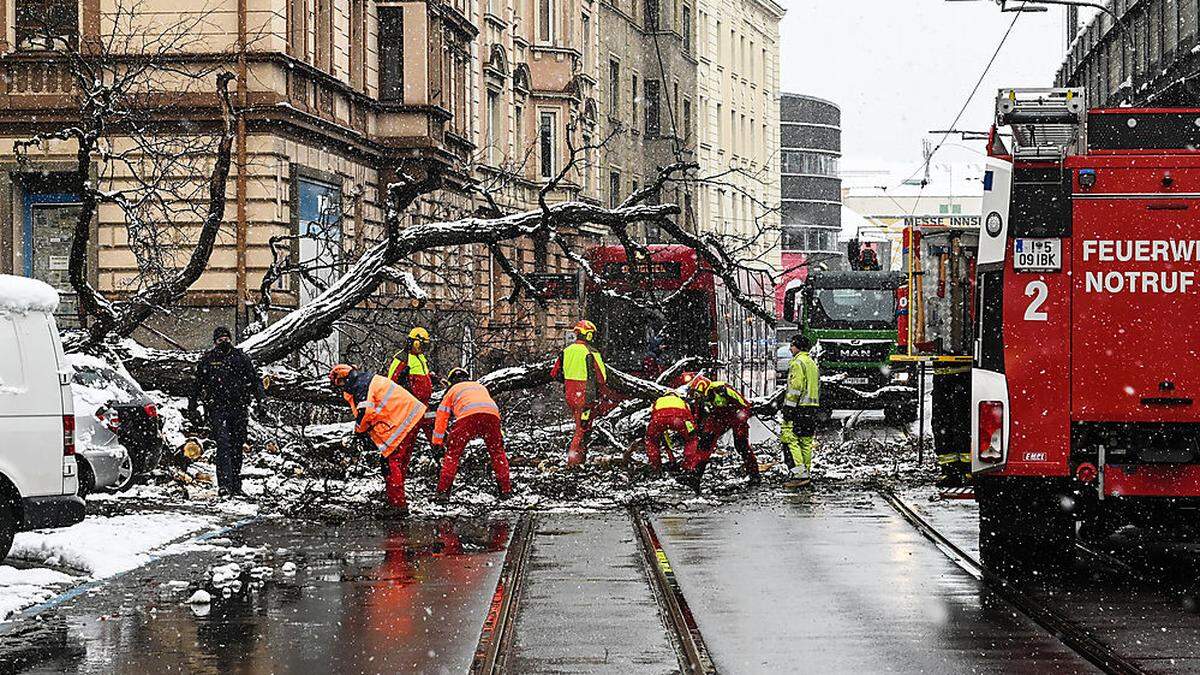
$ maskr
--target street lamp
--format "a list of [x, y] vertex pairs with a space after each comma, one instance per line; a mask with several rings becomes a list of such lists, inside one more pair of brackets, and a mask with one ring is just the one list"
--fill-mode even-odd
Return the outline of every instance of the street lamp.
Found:
[[[1110, 16], [1117, 27], [1122, 41], [1121, 60], [1120, 67], [1123, 80], [1130, 79], [1129, 70], [1126, 64], [1126, 54], [1134, 52], [1134, 46], [1122, 18], [1104, 3], [1091, 0], [992, 0], [1001, 7], [1001, 12], [1042, 12], [1049, 11], [1047, 5], [1054, 5], [1070, 7], [1082, 7], [1096, 9]], [[947, 2], [973, 2], [979, 0], [943, 0]], [[1014, 3], [1020, 2], [1020, 7], [1008, 7], [1010, 1]]]

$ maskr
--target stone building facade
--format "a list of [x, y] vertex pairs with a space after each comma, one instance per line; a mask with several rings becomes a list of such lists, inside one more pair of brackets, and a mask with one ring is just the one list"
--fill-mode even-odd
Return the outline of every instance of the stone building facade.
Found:
[[[49, 141], [17, 158], [13, 147], [34, 135], [62, 128], [78, 117], [78, 90], [68, 68], [72, 51], [134, 64], [149, 57], [141, 39], [185, 32], [170, 49], [173, 62], [204, 78], [161, 77], [150, 94], [161, 103], [141, 128], [183, 144], [218, 135], [222, 119], [212, 77], [218, 69], [234, 73], [238, 121], [224, 223], [208, 268], [179, 307], [155, 314], [137, 338], [157, 346], [202, 347], [216, 323], [246, 330], [262, 308], [266, 289], [275, 313], [307, 303], [354, 255], [380, 238], [385, 192], [398, 167], [438, 164], [447, 177], [443, 189], [420, 199], [405, 216], [406, 224], [460, 217], [492, 206], [479, 192], [486, 189], [503, 211], [536, 209], [540, 190], [567, 164], [573, 165], [547, 199], [616, 203], [672, 161], [692, 158], [729, 185], [667, 195], [684, 207], [689, 228], [749, 237], [753, 228], [777, 226], [778, 182], [777, 159], [778, 6], [767, 0], [231, 0], [0, 0], [0, 271], [42, 277], [65, 289], [66, 249], [78, 197], [62, 187], [75, 159], [74, 142]], [[577, 316], [578, 300], [563, 297], [544, 308], [518, 293], [487, 247], [461, 247], [415, 255], [406, 265], [430, 297], [418, 302], [391, 284], [329, 340], [339, 356], [373, 363], [384, 358], [412, 324], [430, 325], [446, 345], [468, 344], [477, 351], [445, 357], [463, 361], [551, 350]], [[203, 192], [209, 157], [179, 183], [192, 190], [148, 247], [116, 204], [103, 205], [94, 221], [90, 283], [116, 299], [147, 280], [146, 254], [181, 265], [200, 230], [200, 209], [188, 210]], [[526, 273], [575, 272], [563, 253], [549, 242], [524, 240], [501, 245], [501, 253]], [[137, 186], [127, 161], [94, 165], [96, 181], [114, 191]], [[264, 286], [264, 274], [280, 259], [318, 263], [324, 271], [304, 276], [290, 273]], [[133, 137], [115, 133], [108, 142], [116, 153], [143, 153]], [[584, 245], [600, 241], [602, 232], [585, 228], [569, 235]], [[776, 232], [762, 257], [778, 265]]]
[[[472, 214], [485, 203], [471, 185], [489, 187], [503, 209], [523, 210], [536, 206], [538, 190], [568, 161], [568, 133], [577, 146], [594, 124], [595, 64], [584, 63], [598, 36], [585, 23], [587, 0], [212, 0], [201, 7], [175, 0], [84, 0], [72, 5], [33, 0], [0, 0], [0, 153], [6, 161], [0, 164], [0, 271], [46, 276], [64, 286], [64, 224], [71, 222], [72, 195], [62, 192], [60, 176], [72, 168], [73, 144], [52, 141], [17, 163], [13, 143], [69, 123], [77, 105], [63, 50], [124, 42], [108, 39], [120, 33], [162, 35], [174, 24], [191, 26], [177, 57], [195, 69], [228, 69], [236, 74], [236, 103], [244, 109], [235, 139], [235, 165], [227, 190], [226, 220], [208, 269], [179, 308], [155, 317], [140, 338], [155, 345], [202, 346], [215, 323], [246, 327], [267, 269], [283, 250], [300, 260], [331, 256], [329, 269], [338, 269], [342, 257], [379, 239], [383, 196], [396, 168], [418, 160], [442, 165], [448, 177], [444, 189], [420, 199], [406, 218], [412, 223]], [[556, 344], [576, 312], [572, 301], [553, 302], [546, 311], [527, 301], [508, 302], [513, 286], [485, 247], [416, 255], [410, 265], [431, 297], [421, 304], [388, 287], [364, 330], [374, 344], [350, 356], [380, 360], [411, 324], [435, 324], [451, 316], [453, 339], [520, 351]], [[116, 298], [134, 288], [142, 269], [122, 210], [106, 204], [96, 217], [91, 282]], [[221, 120], [211, 78], [165, 86], [174, 101], [151, 120], [164, 135], [215, 135]], [[537, 242], [521, 241], [501, 248], [524, 271], [551, 272], [570, 269], [562, 255]], [[288, 275], [271, 287], [273, 303], [282, 308], [299, 306], [319, 291], [321, 280]], [[549, 200], [599, 199], [596, 176], [584, 168], [568, 175]], [[200, 223], [183, 221], [162, 248], [179, 258], [186, 255]], [[117, 190], [130, 184], [131, 174], [116, 162], [94, 168], [102, 183]], [[46, 6], [53, 7], [53, 30], [46, 30]], [[338, 336], [353, 343], [352, 325]], [[114, 145], [134, 145], [118, 137]]]
[[700, 133], [697, 159], [702, 177], [713, 179], [701, 188], [697, 208], [697, 219], [701, 227], [749, 243], [748, 251], [763, 267], [780, 270], [780, 220], [779, 123], [780, 41], [779, 24], [786, 10], [773, 0], [697, 0], [697, 95]]
[[[599, 100], [604, 142], [599, 158], [600, 191], [606, 203], [614, 206], [655, 177], [664, 166], [695, 159], [697, 63], [695, 52], [694, 0], [600, 0], [600, 45], [595, 57], [600, 69]], [[673, 194], [663, 195], [682, 206], [685, 226], [692, 230], [696, 228], [692, 185], [683, 185]], [[659, 238], [656, 232], [643, 233], [653, 242]]]

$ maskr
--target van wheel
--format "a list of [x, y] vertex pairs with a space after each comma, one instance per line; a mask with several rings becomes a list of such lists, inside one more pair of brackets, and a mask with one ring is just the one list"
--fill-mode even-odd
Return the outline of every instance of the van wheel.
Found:
[[0, 561], [4, 560], [10, 551], [14, 538], [19, 526], [17, 506], [16, 502], [11, 499], [0, 497]]
[[95, 491], [95, 473], [86, 460], [77, 459], [78, 473], [78, 484], [77, 495], [81, 498], [85, 498], [90, 494]]

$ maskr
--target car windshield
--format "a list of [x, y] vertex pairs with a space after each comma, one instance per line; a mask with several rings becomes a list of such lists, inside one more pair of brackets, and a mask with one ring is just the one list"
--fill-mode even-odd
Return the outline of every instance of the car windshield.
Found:
[[837, 328], [890, 328], [896, 326], [895, 289], [837, 289], [821, 288], [813, 290], [811, 308], [811, 322], [814, 327]]

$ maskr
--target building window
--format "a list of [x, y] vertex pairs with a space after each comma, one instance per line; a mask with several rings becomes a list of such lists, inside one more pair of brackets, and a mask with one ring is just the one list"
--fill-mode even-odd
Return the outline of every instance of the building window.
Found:
[[61, 0], [17, 0], [15, 6], [15, 34], [18, 51], [72, 50], [78, 47], [78, 2], [68, 2]]
[[591, 27], [590, 16], [587, 14], [582, 14], [581, 19], [582, 45], [581, 51], [583, 53], [585, 69], [590, 68], [591, 55], [593, 51], [591, 47]]
[[671, 131], [673, 136], [678, 136], [679, 134], [678, 121], [677, 120], [680, 108], [680, 103], [679, 86], [678, 82], [673, 82], [673, 97], [671, 102], [672, 106], [670, 111], [671, 117], [670, 119], [672, 128]]
[[500, 99], [499, 92], [488, 90], [487, 95], [487, 112], [488, 118], [487, 141], [487, 148], [489, 163], [494, 166], [498, 164], [503, 154], [500, 149], [500, 133], [502, 125]]
[[820, 153], [791, 150], [782, 150], [780, 156], [781, 174], [799, 174], [832, 177], [838, 177], [838, 159], [835, 155]]
[[683, 113], [684, 141], [691, 141], [693, 129], [692, 116], [692, 105], [690, 100], [685, 98], [683, 104]]
[[645, 8], [644, 27], [646, 31], [655, 31], [659, 30], [659, 3], [662, 0], [645, 0]]
[[404, 95], [403, 60], [403, 16], [402, 9], [397, 7], [381, 7], [377, 8], [379, 20], [379, 53], [380, 67], [379, 97], [380, 101], [402, 102]]
[[638, 104], [639, 98], [639, 79], [637, 74], [631, 74], [631, 123], [633, 129], [636, 130], [638, 126], [639, 110]]
[[539, 8], [538, 25], [538, 38], [541, 43], [552, 43], [555, 38], [555, 31], [556, 11], [555, 0], [539, 0], [538, 4]]
[[618, 61], [610, 59], [609, 70], [609, 115], [614, 119], [619, 119], [620, 76], [620, 65]]
[[539, 148], [541, 177], [548, 179], [554, 178], [556, 169], [557, 137], [557, 115], [553, 112], [546, 111], [539, 114]]
[[609, 195], [610, 208], [617, 208], [620, 204], [620, 193], [621, 177], [620, 173], [616, 171], [610, 172]]
[[687, 5], [683, 5], [681, 13], [681, 30], [683, 38], [683, 50], [689, 54], [692, 50], [692, 43], [691, 8]]
[[660, 132], [660, 101], [659, 82], [656, 80], [647, 80], [645, 83], [645, 104], [646, 116], [645, 131], [647, 135], [658, 135]]
[[516, 105], [513, 112], [513, 140], [516, 151], [514, 161], [524, 163], [525, 159], [525, 151], [523, 137], [523, 127], [524, 115], [522, 106]]

